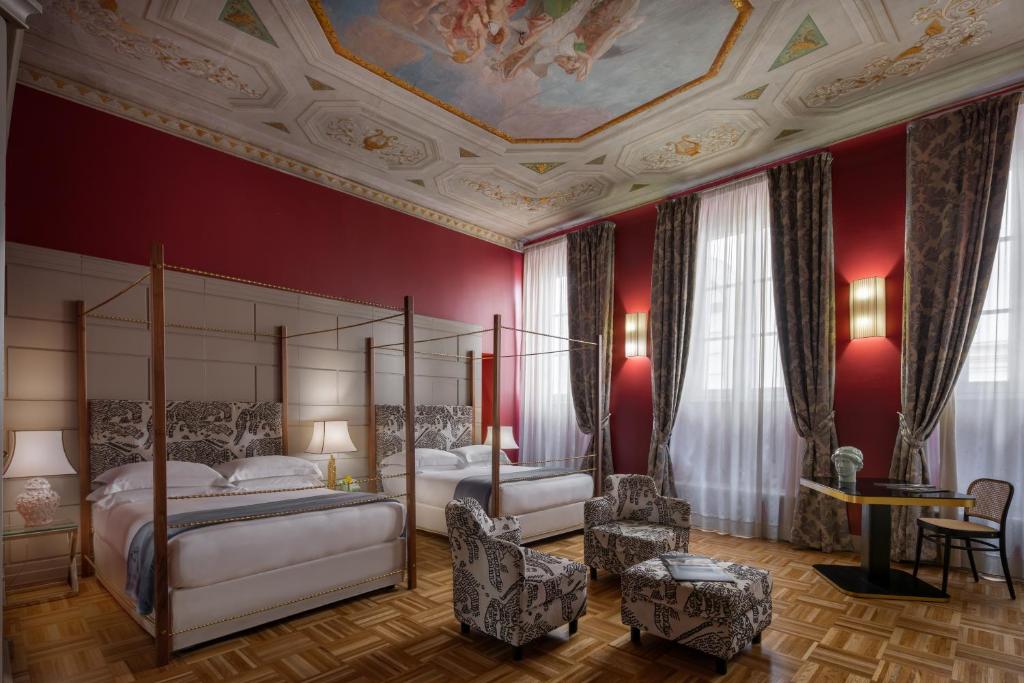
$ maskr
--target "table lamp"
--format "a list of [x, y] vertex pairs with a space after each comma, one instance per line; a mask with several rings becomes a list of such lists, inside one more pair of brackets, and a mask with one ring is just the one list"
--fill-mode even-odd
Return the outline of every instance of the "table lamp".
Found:
[[[502, 449], [517, 450], [519, 447], [515, 440], [512, 427], [510, 426], [501, 426], [500, 437], [500, 445]], [[486, 437], [483, 444], [490, 445], [492, 442], [493, 432], [490, 426], [487, 429]]]
[[4, 474], [4, 478], [16, 478], [31, 477], [27, 482], [23, 491], [15, 500], [16, 508], [24, 519], [26, 526], [42, 526], [54, 522], [54, 514], [60, 505], [60, 497], [44, 477], [77, 474], [68, 461], [63, 445], [62, 432], [58, 430], [14, 431], [12, 455], [9, 465]]
[[336, 484], [336, 470], [335, 453], [352, 452], [357, 450], [351, 438], [348, 430], [347, 421], [316, 421], [314, 425], [313, 433], [310, 442], [304, 452], [312, 454], [330, 454], [327, 470], [327, 479], [329, 488], [334, 489]]

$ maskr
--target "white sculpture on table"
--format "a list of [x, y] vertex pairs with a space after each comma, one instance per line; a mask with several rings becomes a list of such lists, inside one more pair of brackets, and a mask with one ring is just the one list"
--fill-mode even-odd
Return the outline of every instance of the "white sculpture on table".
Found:
[[857, 472], [863, 468], [863, 452], [855, 447], [845, 446], [837, 449], [831, 457], [838, 479], [839, 485], [850, 485], [856, 483]]

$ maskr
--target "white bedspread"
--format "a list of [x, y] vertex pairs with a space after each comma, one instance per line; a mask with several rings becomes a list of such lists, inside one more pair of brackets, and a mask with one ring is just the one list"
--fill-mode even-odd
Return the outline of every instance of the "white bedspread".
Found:
[[[173, 538], [169, 543], [170, 584], [174, 588], [199, 587], [317, 559], [394, 540], [401, 536], [404, 526], [404, 506], [373, 503], [329, 510], [255, 520], [226, 523], [192, 530]], [[132, 538], [141, 525], [152, 519], [152, 500], [115, 503], [107, 507], [96, 505], [93, 509], [95, 534], [126, 557]], [[330, 493], [326, 488], [301, 491], [168, 501], [168, 514], [218, 508], [228, 508], [286, 498], [315, 496]]]
[[[536, 480], [501, 483], [501, 514], [511, 515], [524, 514], [587, 500], [593, 496], [593, 479], [588, 473], [581, 473]], [[418, 474], [416, 480], [416, 498], [418, 503], [442, 508], [453, 498], [457, 485], [463, 478], [471, 476], [490, 475], [492, 465], [488, 463], [455, 470], [426, 470]], [[391, 494], [405, 492], [404, 478], [384, 479], [384, 490]], [[542, 474], [544, 470], [540, 467], [516, 466], [505, 465], [500, 468], [501, 473], [531, 471]]]

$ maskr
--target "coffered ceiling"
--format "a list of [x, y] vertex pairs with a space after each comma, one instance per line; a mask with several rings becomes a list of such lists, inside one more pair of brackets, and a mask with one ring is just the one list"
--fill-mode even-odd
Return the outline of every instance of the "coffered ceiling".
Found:
[[622, 210], [751, 165], [828, 143], [968, 96], [1024, 80], [1024, 12], [1018, 0], [419, 0], [42, 0], [45, 12], [32, 18], [23, 56], [22, 82], [507, 246], [555, 228]]

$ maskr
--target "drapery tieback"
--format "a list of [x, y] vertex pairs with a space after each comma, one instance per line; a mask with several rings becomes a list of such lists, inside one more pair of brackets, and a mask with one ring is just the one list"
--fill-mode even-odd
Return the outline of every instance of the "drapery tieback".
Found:
[[831, 430], [834, 424], [835, 411], [831, 411], [830, 413], [820, 420], [817, 424], [812, 427], [810, 435], [811, 437], [816, 439], [822, 437], [829, 438]]
[[919, 449], [924, 447], [925, 440], [917, 437], [910, 428], [903, 413], [898, 412], [899, 426], [899, 437], [912, 448]]

